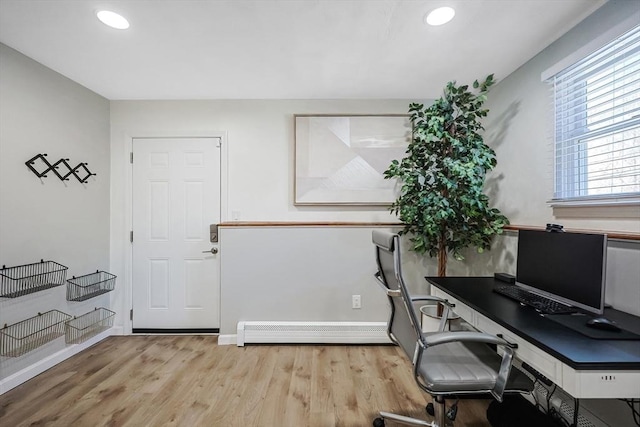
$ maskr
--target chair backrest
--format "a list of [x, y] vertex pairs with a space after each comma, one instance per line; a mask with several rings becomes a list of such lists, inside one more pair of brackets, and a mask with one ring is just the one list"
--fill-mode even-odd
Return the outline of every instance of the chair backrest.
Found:
[[415, 362], [417, 345], [420, 339], [420, 325], [415, 308], [411, 302], [411, 298], [402, 277], [400, 253], [400, 242], [397, 234], [379, 230], [373, 230], [372, 239], [375, 247], [378, 270], [377, 278], [386, 288], [391, 307], [391, 311], [387, 331], [390, 338], [403, 349], [409, 359]]

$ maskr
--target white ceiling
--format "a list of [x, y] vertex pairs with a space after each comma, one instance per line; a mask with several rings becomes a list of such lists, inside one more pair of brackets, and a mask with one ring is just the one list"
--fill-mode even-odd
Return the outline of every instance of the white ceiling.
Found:
[[[0, 0], [0, 41], [109, 99], [420, 99], [437, 97], [448, 80], [469, 83], [492, 72], [498, 80], [508, 75], [603, 4], [605, 0], [237, 0], [230, 1], [213, 0]], [[449, 4], [456, 9], [455, 19], [445, 26], [431, 27], [424, 24], [424, 15], [433, 8]], [[117, 10], [131, 22], [131, 28], [125, 31], [110, 29], [96, 19], [95, 12], [101, 9]]]

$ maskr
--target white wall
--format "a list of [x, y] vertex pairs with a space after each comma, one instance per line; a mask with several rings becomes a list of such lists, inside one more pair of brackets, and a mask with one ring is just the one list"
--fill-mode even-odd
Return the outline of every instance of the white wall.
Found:
[[[222, 221], [230, 221], [232, 211], [239, 211], [241, 221], [356, 221], [387, 222], [395, 220], [384, 207], [293, 207], [293, 114], [300, 113], [405, 113], [411, 100], [257, 100], [213, 101], [111, 101], [112, 200], [111, 251], [112, 269], [119, 275], [124, 275], [130, 260], [128, 205], [128, 177], [130, 166], [128, 159], [131, 137], [157, 135], [169, 136], [175, 133], [185, 137], [191, 133], [201, 135], [212, 132], [225, 134], [226, 153], [223, 182]], [[224, 282], [243, 283], [242, 291], [247, 301], [260, 283], [247, 283], [239, 277], [223, 275]], [[116, 304], [122, 313], [128, 312], [130, 297], [121, 288], [116, 294]], [[336, 317], [351, 319], [354, 315], [349, 306], [348, 311], [330, 310], [325, 313], [326, 320]], [[253, 259], [240, 253], [236, 255], [244, 258], [231, 260], [230, 256], [221, 254], [221, 269], [225, 271], [227, 262], [247, 262]], [[235, 303], [227, 301], [223, 294], [221, 305], [222, 317]], [[229, 321], [222, 333], [235, 333]], [[279, 311], [284, 316], [292, 317], [294, 312]], [[310, 264], [316, 262], [313, 256], [305, 261]], [[288, 293], [284, 292], [279, 297], [286, 298]], [[120, 322], [127, 322], [126, 317], [121, 317]], [[302, 241], [288, 244], [302, 245]]]
[[[238, 321], [354, 321], [365, 322], [384, 321], [388, 320], [387, 299], [372, 276], [375, 271], [374, 249], [371, 240], [372, 227], [223, 227], [221, 233], [220, 256], [222, 261], [221, 276], [221, 293], [224, 302], [221, 313], [221, 331], [228, 333], [235, 331]], [[352, 309], [351, 303], [352, 295], [361, 295], [362, 309]]]
[[123, 197], [124, 169], [122, 159], [128, 156], [127, 137], [156, 133], [221, 131], [227, 133], [228, 155], [228, 202], [222, 213], [223, 220], [230, 220], [232, 210], [240, 212], [242, 221], [309, 221], [316, 220], [339, 221], [388, 221], [390, 217], [385, 208], [328, 208], [296, 207], [292, 205], [293, 175], [293, 113], [406, 113], [410, 100], [365, 100], [359, 101], [337, 100], [243, 100], [213, 101], [111, 101], [113, 176], [113, 195], [115, 204]]
[[[4, 45], [0, 44], [0, 264], [9, 267], [46, 260], [52, 260], [69, 267], [67, 277], [78, 276], [109, 268], [109, 189], [110, 183], [109, 152], [109, 101]], [[83, 314], [97, 306], [109, 307], [109, 294], [81, 303], [66, 302], [65, 285], [14, 299], [0, 298], [0, 325], [12, 324], [55, 308], [71, 315]], [[50, 163], [65, 157], [73, 167], [81, 162], [87, 162], [89, 169], [98, 174], [83, 185], [74, 178], [63, 183], [51, 172], [46, 178], [38, 179], [24, 163], [38, 153], [47, 153]], [[0, 380], [65, 347], [63, 340], [17, 358], [0, 358]]]
[[566, 228], [640, 232], [640, 206], [629, 208], [611, 208], [553, 209], [546, 203], [553, 197], [553, 111], [551, 86], [541, 81], [541, 73], [623, 21], [635, 17], [635, 23], [640, 22], [640, 9], [637, 1], [611, 0], [558, 40], [509, 76], [496, 76], [500, 82], [489, 92], [487, 105], [490, 111], [486, 124], [486, 142], [496, 150], [498, 165], [489, 178], [494, 187], [491, 192], [495, 197], [496, 206], [504, 212], [513, 224], [544, 226], [548, 221], [563, 224]]

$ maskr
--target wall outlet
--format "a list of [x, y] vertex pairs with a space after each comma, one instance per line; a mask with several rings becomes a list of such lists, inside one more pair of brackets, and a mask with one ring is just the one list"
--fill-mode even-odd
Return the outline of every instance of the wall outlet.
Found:
[[232, 220], [235, 221], [239, 221], [241, 216], [241, 215], [240, 211], [232, 211]]
[[360, 309], [361, 307], [361, 295], [352, 295], [352, 308], [355, 309]]

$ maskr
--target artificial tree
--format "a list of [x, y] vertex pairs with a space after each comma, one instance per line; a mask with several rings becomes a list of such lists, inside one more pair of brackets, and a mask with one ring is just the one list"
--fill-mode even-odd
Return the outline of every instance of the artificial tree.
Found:
[[488, 89], [494, 82], [492, 73], [481, 84], [476, 80], [473, 84], [473, 92], [467, 85], [457, 86], [455, 81], [446, 85], [443, 96], [427, 107], [418, 103], [409, 104], [412, 126], [412, 140], [403, 159], [393, 161], [384, 174], [386, 179], [398, 178], [401, 186], [399, 196], [389, 209], [396, 214], [405, 226], [400, 234], [409, 234], [412, 245], [411, 249], [422, 254], [426, 253], [438, 259], [438, 276], [446, 276], [447, 253], [451, 253], [458, 260], [464, 259], [461, 251], [468, 247], [476, 247], [479, 252], [489, 249], [494, 235], [501, 233], [508, 220], [499, 210], [489, 206], [489, 199], [483, 192], [486, 173], [496, 165], [495, 152], [485, 144], [480, 133], [483, 129], [481, 121], [489, 111], [483, 107]]

